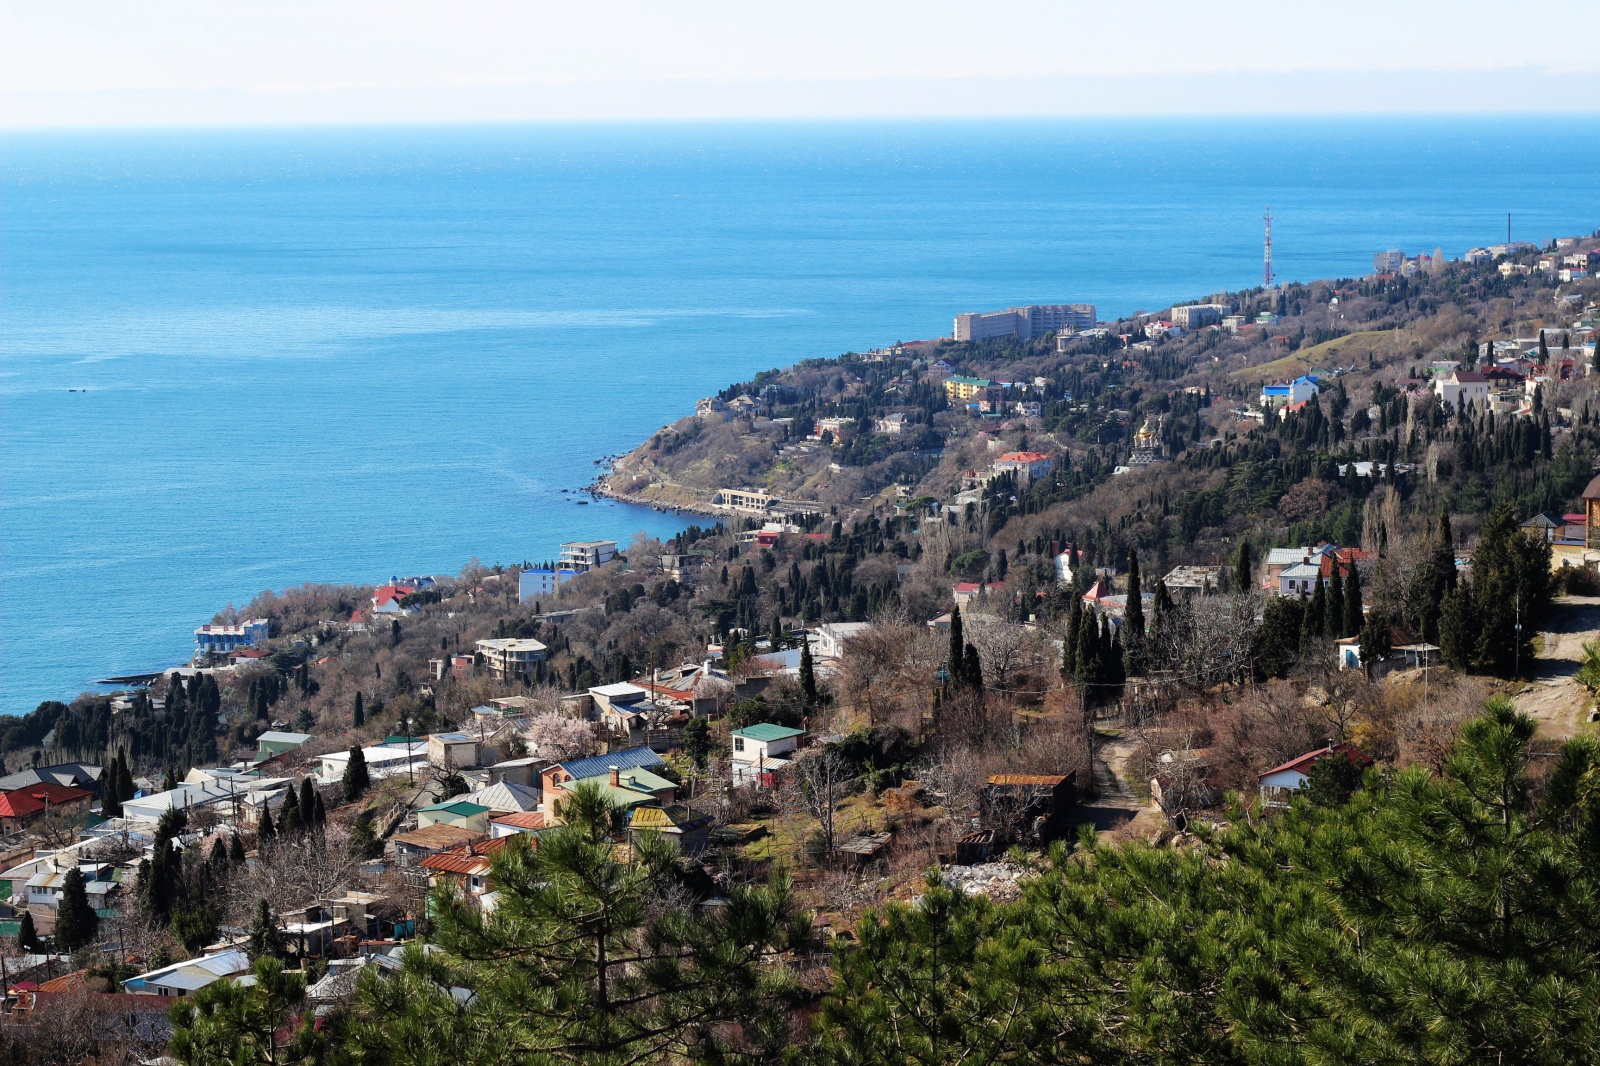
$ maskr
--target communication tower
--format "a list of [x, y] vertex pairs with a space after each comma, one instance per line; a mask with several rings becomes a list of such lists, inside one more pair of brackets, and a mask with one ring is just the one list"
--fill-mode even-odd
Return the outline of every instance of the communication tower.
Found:
[[1264, 277], [1263, 284], [1264, 288], [1271, 288], [1274, 280], [1272, 266], [1272, 215], [1269, 203], [1264, 216], [1265, 228], [1264, 251]]

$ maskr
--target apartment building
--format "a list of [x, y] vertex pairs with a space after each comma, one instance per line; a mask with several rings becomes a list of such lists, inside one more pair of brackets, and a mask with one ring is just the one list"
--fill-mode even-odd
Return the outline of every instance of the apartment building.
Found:
[[966, 313], [955, 316], [953, 336], [956, 341], [971, 341], [1010, 336], [1025, 340], [1052, 332], [1074, 332], [1095, 327], [1096, 307], [1090, 304], [1056, 304], [1019, 306], [991, 313]]
[[561, 545], [560, 567], [579, 573], [583, 573], [607, 563], [617, 554], [615, 541], [602, 540], [586, 542], [568, 542]]
[[194, 631], [197, 654], [213, 653], [223, 655], [242, 648], [262, 646], [267, 642], [269, 631], [269, 621], [263, 617], [243, 621], [236, 625], [202, 625]]
[[577, 570], [569, 568], [536, 568], [521, 571], [519, 578], [519, 602], [525, 603], [537, 597], [553, 595], [561, 585], [577, 576]]

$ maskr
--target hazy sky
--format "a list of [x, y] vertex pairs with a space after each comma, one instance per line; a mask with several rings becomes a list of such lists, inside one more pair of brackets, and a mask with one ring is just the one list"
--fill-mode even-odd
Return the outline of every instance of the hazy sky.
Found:
[[1590, 0], [1392, 0], [1328, 3], [1136, 0], [1076, 2], [902, 0], [684, 0], [611, 0], [419, 2], [415, 0], [275, 0], [269, 3], [186, 0], [0, 0], [0, 126], [17, 127], [443, 121], [1167, 113], [1600, 111], [1600, 82], [1592, 47], [1600, 38], [1600, 4]]

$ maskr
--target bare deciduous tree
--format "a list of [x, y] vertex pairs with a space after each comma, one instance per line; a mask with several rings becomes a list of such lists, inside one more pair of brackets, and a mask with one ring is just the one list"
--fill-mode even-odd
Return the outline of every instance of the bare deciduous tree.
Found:
[[841, 802], [851, 791], [855, 783], [854, 769], [832, 745], [824, 745], [807, 751], [794, 761], [790, 770], [798, 786], [798, 799], [806, 812], [816, 819], [825, 854], [831, 857], [836, 841], [837, 816]]

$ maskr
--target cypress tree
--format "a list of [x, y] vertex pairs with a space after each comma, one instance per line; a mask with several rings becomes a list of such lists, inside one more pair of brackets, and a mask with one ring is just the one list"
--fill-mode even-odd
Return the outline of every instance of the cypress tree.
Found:
[[362, 694], [358, 691], [355, 696], [354, 702], [353, 723], [354, 727], [359, 729], [364, 725], [365, 719], [364, 707]]
[[1322, 634], [1326, 625], [1327, 599], [1325, 584], [1319, 577], [1315, 585], [1306, 616], [1305, 631], [1314, 637]]
[[299, 813], [302, 824], [309, 827], [313, 823], [314, 807], [316, 794], [309, 776], [301, 778], [299, 797]]
[[1141, 642], [1146, 630], [1142, 601], [1142, 585], [1136, 548], [1130, 548], [1128, 558], [1127, 600], [1124, 618], [1129, 636], [1130, 655], [1138, 655], [1137, 645]]
[[952, 683], [959, 686], [963, 677], [965, 645], [962, 622], [959, 603], [952, 608], [950, 619], [949, 640], [949, 649], [947, 655], [947, 672]]
[[1343, 607], [1344, 635], [1347, 636], [1359, 633], [1363, 623], [1362, 596], [1361, 583], [1358, 569], [1353, 560], [1350, 566], [1350, 574], [1345, 586], [1345, 601]]
[[804, 699], [808, 707], [816, 704], [819, 696], [811, 650], [809, 636], [802, 633], [802, 644], [800, 660], [798, 671], [800, 685]]
[[974, 646], [968, 642], [965, 648], [962, 673], [964, 686], [976, 691], [983, 691], [984, 681], [980, 659]]
[[273, 919], [267, 900], [261, 897], [258, 901], [256, 913], [248, 938], [249, 952], [252, 958], [271, 957], [281, 956], [285, 950], [282, 934]]
[[326, 812], [324, 802], [319, 791], [314, 797], [312, 825], [319, 830], [325, 826], [326, 820]]
[[343, 778], [344, 799], [348, 802], [356, 800], [365, 792], [370, 782], [369, 774], [362, 750], [359, 745], [353, 743], [350, 749], [346, 768]]
[[166, 771], [163, 783], [163, 791], [169, 791], [176, 789], [178, 783], [176, 778], [175, 769], [169, 764]]
[[292, 786], [286, 790], [285, 800], [280, 808], [277, 828], [281, 835], [287, 837], [293, 835], [300, 828], [302, 820], [299, 809], [297, 790]]
[[276, 837], [276, 829], [270, 812], [270, 808], [264, 805], [257, 829], [258, 845]]
[[238, 834], [232, 834], [231, 839], [229, 857], [230, 863], [235, 866], [243, 866], [247, 861], [242, 839]]
[[24, 910], [20, 918], [17, 938], [19, 947], [24, 953], [35, 954], [42, 953], [43, 946], [38, 937], [31, 912]]
[[122, 756], [118, 751], [113, 757], [105, 774], [102, 789], [102, 814], [107, 818], [120, 817], [122, 813], [121, 802], [121, 764]]
[[1249, 591], [1253, 586], [1253, 562], [1251, 556], [1251, 548], [1248, 539], [1241, 539], [1236, 559], [1234, 578], [1235, 590], [1241, 593]]
[[1336, 639], [1350, 634], [1342, 632], [1346, 605], [1344, 585], [1339, 562], [1336, 557], [1333, 564], [1333, 573], [1329, 591], [1325, 621], [1325, 633], [1331, 639]]

